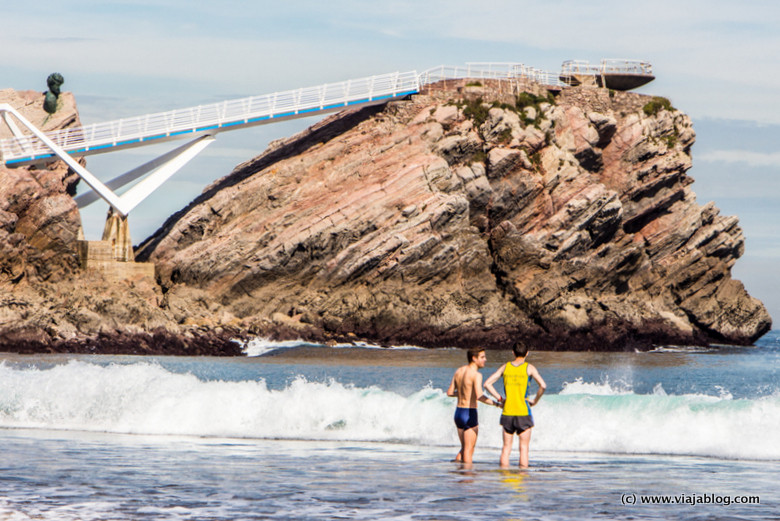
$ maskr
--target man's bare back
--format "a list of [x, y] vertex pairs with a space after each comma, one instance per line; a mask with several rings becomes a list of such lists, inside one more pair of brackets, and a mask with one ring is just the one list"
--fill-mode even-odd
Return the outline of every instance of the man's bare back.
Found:
[[454, 418], [461, 446], [455, 460], [471, 464], [478, 433], [477, 409], [478, 401], [497, 405], [498, 403], [483, 396], [482, 376], [477, 369], [485, 367], [486, 357], [484, 350], [472, 349], [468, 353], [469, 364], [461, 367], [456, 370], [446, 395], [457, 398], [458, 402]]
[[453, 377], [453, 382], [456, 394], [458, 400], [457, 407], [462, 408], [477, 408], [478, 399], [481, 394], [482, 386], [482, 376], [474, 365], [470, 364], [461, 367], [457, 369]]

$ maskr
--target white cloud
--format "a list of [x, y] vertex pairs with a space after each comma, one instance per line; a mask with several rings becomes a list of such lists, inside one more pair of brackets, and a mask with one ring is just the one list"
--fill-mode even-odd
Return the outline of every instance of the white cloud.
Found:
[[753, 167], [767, 167], [780, 168], [780, 152], [759, 152], [744, 150], [735, 150], [715, 150], [699, 154], [695, 157], [697, 162], [719, 163], [733, 163], [742, 164]]

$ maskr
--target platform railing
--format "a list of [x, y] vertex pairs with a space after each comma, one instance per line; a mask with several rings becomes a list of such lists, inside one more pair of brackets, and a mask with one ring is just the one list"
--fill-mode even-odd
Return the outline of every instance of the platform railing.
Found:
[[[288, 118], [306, 114], [332, 110], [356, 104], [363, 104], [419, 92], [418, 74], [414, 71], [386, 74], [245, 98], [94, 124], [47, 133], [55, 143], [70, 153], [85, 153], [99, 149], [133, 144], [196, 133], [216, 133], [232, 127], [256, 124], [277, 118]], [[51, 157], [51, 150], [33, 135], [17, 137], [0, 140], [0, 155], [4, 163], [25, 162], [41, 157]]]
[[600, 75], [601, 74], [627, 74], [652, 75], [652, 66], [649, 62], [640, 60], [618, 59], [603, 59], [598, 65], [594, 65], [587, 61], [581, 60], [571, 60], [563, 62], [561, 71], [561, 75], [582, 74]]
[[460, 66], [449, 66], [443, 65], [426, 70], [420, 74], [420, 85], [423, 86], [444, 80], [461, 79], [525, 79], [539, 83], [546, 86], [563, 87], [569, 86], [560, 81], [558, 74], [530, 67], [518, 62], [475, 62]]

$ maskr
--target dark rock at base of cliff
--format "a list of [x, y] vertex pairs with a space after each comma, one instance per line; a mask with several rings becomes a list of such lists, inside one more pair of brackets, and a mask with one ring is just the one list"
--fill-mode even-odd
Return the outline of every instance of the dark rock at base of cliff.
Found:
[[384, 346], [414, 345], [419, 347], [438, 348], [457, 346], [461, 348], [481, 347], [492, 350], [507, 349], [519, 338], [533, 350], [554, 351], [601, 351], [605, 352], [648, 351], [664, 345], [706, 346], [718, 340], [700, 333], [684, 334], [662, 321], [656, 321], [639, 325], [606, 321], [577, 331], [564, 328], [552, 328], [547, 330], [521, 325], [514, 326], [508, 325], [487, 328], [461, 327], [446, 331], [434, 329], [427, 324], [407, 324], [402, 328], [390, 331], [383, 329], [379, 331], [367, 329], [355, 333], [346, 330], [337, 332], [310, 331], [274, 330], [272, 334], [274, 340], [303, 340], [322, 343], [363, 341]]
[[132, 333], [121, 331], [110, 333], [103, 332], [93, 337], [64, 340], [54, 340], [37, 330], [17, 330], [4, 333], [0, 338], [0, 351], [25, 354], [60, 353], [128, 355], [183, 356], [239, 356], [243, 354], [239, 340], [243, 338], [242, 333], [235, 331], [225, 331], [219, 332], [207, 331], [185, 335], [173, 333], [162, 328], [150, 332]]
[[37, 330], [16, 330], [7, 332], [0, 336], [0, 351], [22, 354], [70, 353], [85, 354], [166, 356], [243, 356], [241, 341], [251, 336], [258, 336], [276, 341], [292, 341], [297, 340], [325, 344], [366, 342], [384, 346], [412, 345], [429, 348], [437, 348], [457, 346], [462, 348], [481, 347], [491, 350], [506, 349], [520, 338], [534, 350], [555, 351], [649, 351], [660, 345], [708, 345], [718, 340], [700, 333], [685, 335], [661, 321], [638, 325], [608, 321], [575, 331], [564, 328], [529, 327], [525, 325], [508, 325], [496, 327], [460, 327], [446, 331], [433, 328], [424, 323], [409, 323], [400, 328], [361, 329], [357, 331], [346, 328], [334, 331], [309, 326], [297, 327], [284, 323], [269, 321], [248, 331], [206, 331], [186, 334], [174, 333], [161, 328], [148, 333], [131, 333], [123, 331], [99, 334], [93, 337], [67, 340], [54, 340]]
[[[249, 334], [276, 341], [293, 341], [298, 340], [329, 345], [361, 342], [388, 347], [404, 345], [411, 345], [428, 348], [445, 348], [455, 346], [462, 348], [480, 347], [492, 350], [508, 349], [519, 338], [534, 350], [555, 351], [587, 351], [620, 352], [648, 351], [660, 346], [680, 345], [705, 346], [721, 342], [721, 338], [696, 331], [682, 332], [662, 320], [648, 320], [640, 324], [631, 323], [610, 318], [578, 329], [573, 329], [554, 325], [544, 327], [531, 323], [506, 324], [488, 327], [462, 326], [446, 330], [430, 326], [428, 322], [407, 322], [394, 326], [380, 323], [356, 325], [350, 322], [330, 328], [323, 324], [319, 327], [301, 323], [286, 317], [276, 315], [274, 319], [250, 329]], [[748, 345], [750, 342], [730, 342], [734, 345]]]

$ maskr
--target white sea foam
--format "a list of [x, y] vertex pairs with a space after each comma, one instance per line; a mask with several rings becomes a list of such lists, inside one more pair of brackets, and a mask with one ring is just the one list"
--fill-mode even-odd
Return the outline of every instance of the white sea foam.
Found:
[[302, 340], [284, 341], [276, 341], [265, 338], [257, 337], [259, 338], [254, 338], [244, 343], [242, 349], [245, 355], [251, 357], [261, 356], [280, 349], [285, 349], [304, 346], [319, 345], [317, 344], [311, 344]]
[[581, 378], [577, 378], [574, 382], [565, 382], [560, 395], [581, 395], [579, 394], [606, 396], [632, 394], [631, 386], [626, 383], [621, 381], [615, 382], [605, 381], [600, 383], [586, 382]]
[[717, 352], [717, 347], [689, 346], [665, 345], [667, 346], [659, 346], [649, 352], [653, 353], [702, 353]]
[[[243, 343], [242, 348], [245, 355], [251, 357], [261, 356], [277, 350], [301, 347], [325, 347], [321, 344], [312, 343], [301, 340], [283, 341], [276, 341], [265, 338], [257, 337]], [[407, 345], [387, 347], [379, 345], [362, 342], [355, 342], [353, 343], [341, 343], [330, 346], [332, 348], [340, 348], [379, 349], [383, 350], [387, 349], [398, 350], [425, 350], [418, 346]]]
[[336, 348], [355, 348], [370, 349], [393, 350], [423, 350], [426, 349], [418, 346], [408, 345], [392, 346], [390, 347], [367, 343], [365, 342], [356, 342], [352, 343], [344, 343], [336, 344], [331, 347]]
[[551, 396], [547, 397], [549, 407], [539, 408], [535, 412], [539, 426], [536, 447], [552, 450], [575, 450], [614, 453], [697, 455], [741, 459], [780, 459], [780, 451], [775, 441], [777, 431], [780, 427], [780, 397], [776, 396], [734, 400], [730, 393], [721, 391], [721, 396], [696, 394], [668, 395], [659, 384], [651, 394]]
[[[425, 387], [407, 397], [375, 386], [358, 387], [333, 381], [315, 382], [295, 378], [282, 390], [269, 389], [265, 381], [203, 381], [190, 374], [174, 374], [153, 363], [102, 366], [73, 361], [47, 369], [22, 369], [0, 364], [0, 427], [215, 437], [371, 441], [456, 447], [457, 441], [452, 421], [454, 402], [440, 389]], [[669, 395], [658, 385], [652, 394], [637, 395], [625, 386], [612, 383], [594, 384], [578, 380], [566, 384], [560, 394], [547, 394], [533, 411], [537, 426], [533, 433], [535, 449], [555, 451], [691, 455], [780, 461], [780, 449], [775, 440], [780, 429], [780, 394], [751, 399], [735, 399], [724, 389], [719, 396], [701, 395]], [[498, 449], [501, 445], [498, 408], [480, 405], [480, 447]]]
[[449, 401], [441, 390], [424, 388], [407, 398], [375, 387], [359, 388], [332, 381], [327, 383], [309, 382], [302, 378], [294, 379], [283, 391], [270, 390], [264, 381], [202, 381], [190, 374], [174, 374], [154, 364], [112, 365], [105, 367], [74, 361], [47, 370], [31, 369], [18, 370], [0, 364], [0, 427], [61, 429], [142, 434], [162, 434], [229, 437], [394, 441], [411, 441], [423, 443], [451, 443], [449, 432], [436, 429], [439, 425], [451, 423]]
[[96, 501], [86, 501], [71, 505], [49, 508], [41, 507], [34, 503], [30, 505], [25, 505], [24, 512], [16, 508], [4, 498], [0, 498], [0, 519], [7, 521], [25, 521], [45, 519], [50, 519], [58, 521], [98, 521], [106, 519], [117, 519], [115, 510], [116, 505], [110, 502]]

